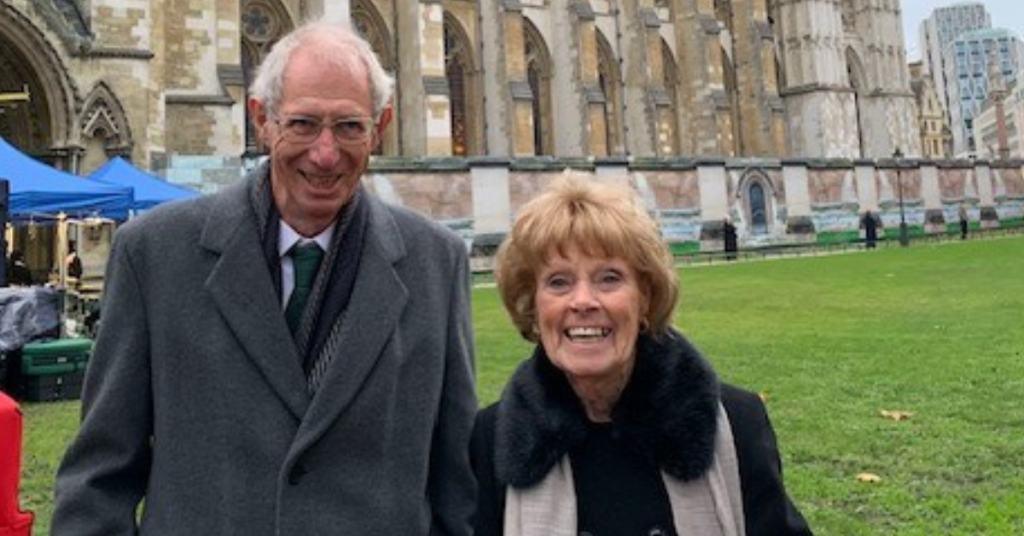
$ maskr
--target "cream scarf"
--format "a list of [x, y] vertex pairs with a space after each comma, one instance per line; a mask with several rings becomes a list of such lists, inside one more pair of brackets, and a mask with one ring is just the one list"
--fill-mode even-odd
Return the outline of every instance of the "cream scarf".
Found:
[[[681, 536], [745, 536], [744, 518], [737, 457], [730, 424], [724, 409], [719, 403], [713, 464], [704, 475], [692, 481], [685, 482], [661, 472], [670, 502], [676, 531]], [[577, 536], [577, 521], [576, 500], [570, 463], [566, 455], [560, 460], [537, 485], [524, 489], [507, 486], [504, 520], [504, 536]]]

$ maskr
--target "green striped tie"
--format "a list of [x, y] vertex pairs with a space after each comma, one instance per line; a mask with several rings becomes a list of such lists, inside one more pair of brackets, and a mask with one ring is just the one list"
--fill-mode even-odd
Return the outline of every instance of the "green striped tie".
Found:
[[285, 316], [289, 328], [294, 338], [298, 329], [318, 270], [323, 257], [323, 251], [314, 241], [309, 243], [297, 245], [291, 249], [289, 254], [293, 260], [294, 288], [285, 309]]

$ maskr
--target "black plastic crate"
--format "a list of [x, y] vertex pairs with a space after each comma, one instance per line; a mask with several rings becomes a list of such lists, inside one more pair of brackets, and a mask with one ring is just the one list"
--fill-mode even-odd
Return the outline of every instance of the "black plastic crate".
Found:
[[31, 375], [23, 377], [21, 393], [23, 400], [33, 402], [45, 402], [67, 400], [76, 400], [80, 398], [84, 372], [77, 370], [72, 372], [57, 374]]

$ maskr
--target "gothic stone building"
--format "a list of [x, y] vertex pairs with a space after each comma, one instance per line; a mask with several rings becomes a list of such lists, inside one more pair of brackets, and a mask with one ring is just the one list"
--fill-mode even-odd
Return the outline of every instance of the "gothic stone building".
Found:
[[380, 151], [386, 156], [599, 157], [877, 157], [891, 155], [897, 147], [910, 156], [921, 154], [917, 120], [902, 41], [900, 0], [0, 0], [0, 135], [28, 153], [66, 169], [86, 174], [114, 155], [122, 155], [144, 168], [167, 174], [222, 163], [230, 176], [248, 156], [259, 153], [246, 126], [245, 91], [255, 67], [276, 39], [303, 20], [320, 16], [348, 18], [366, 35], [399, 82], [394, 104], [397, 119]]

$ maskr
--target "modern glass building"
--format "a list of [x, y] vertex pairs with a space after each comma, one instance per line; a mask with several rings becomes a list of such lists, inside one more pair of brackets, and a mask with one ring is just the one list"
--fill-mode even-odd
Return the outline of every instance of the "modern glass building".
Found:
[[931, 76], [934, 86], [938, 92], [944, 110], [948, 112], [950, 107], [945, 76], [945, 64], [943, 53], [946, 47], [962, 34], [972, 31], [991, 27], [991, 19], [983, 4], [979, 2], [963, 2], [934, 10], [929, 18], [921, 22], [919, 29], [919, 48], [921, 52], [925, 76]]
[[1020, 69], [1024, 53], [1024, 45], [1014, 33], [1005, 29], [983, 29], [962, 34], [946, 47], [943, 56], [945, 66], [946, 92], [948, 99], [948, 111], [953, 138], [953, 152], [955, 156], [977, 155], [978, 149], [973, 130], [973, 122], [988, 97], [991, 80], [1000, 76], [1005, 87], [1011, 85]]

